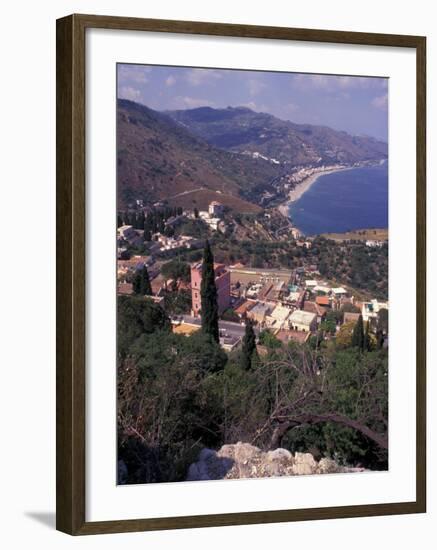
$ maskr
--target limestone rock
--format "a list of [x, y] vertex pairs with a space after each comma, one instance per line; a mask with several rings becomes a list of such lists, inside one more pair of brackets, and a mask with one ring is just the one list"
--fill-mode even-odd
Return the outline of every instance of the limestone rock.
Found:
[[317, 467], [317, 463], [311, 453], [302, 453], [296, 452], [294, 459], [293, 471], [295, 475], [308, 475], [316, 473]]
[[253, 478], [273, 477], [299, 475], [340, 473], [364, 471], [363, 469], [340, 466], [334, 460], [327, 458], [322, 458], [318, 463], [310, 453], [297, 453], [293, 456], [291, 452], [285, 449], [281, 448], [266, 452], [250, 444], [239, 442], [238, 443], [224, 445], [217, 451], [204, 448], [199, 454], [198, 460], [190, 466], [186, 477], [187, 481]]

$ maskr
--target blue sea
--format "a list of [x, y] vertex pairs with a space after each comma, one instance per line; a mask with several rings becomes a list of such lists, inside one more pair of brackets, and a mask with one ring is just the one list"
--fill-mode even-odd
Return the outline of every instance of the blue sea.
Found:
[[307, 235], [312, 235], [328, 232], [344, 232], [355, 229], [376, 228], [388, 228], [388, 161], [380, 165], [369, 167], [356, 168], [320, 176], [307, 192], [289, 206], [289, 215], [294, 226]]

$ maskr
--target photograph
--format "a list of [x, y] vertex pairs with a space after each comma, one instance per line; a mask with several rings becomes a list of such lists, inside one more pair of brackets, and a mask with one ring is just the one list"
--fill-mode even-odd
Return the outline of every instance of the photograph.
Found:
[[117, 257], [117, 484], [132, 484], [224, 480], [326, 474], [360, 474], [388, 470], [389, 281], [388, 276], [388, 78], [117, 63], [116, 114], [117, 204], [116, 221]]

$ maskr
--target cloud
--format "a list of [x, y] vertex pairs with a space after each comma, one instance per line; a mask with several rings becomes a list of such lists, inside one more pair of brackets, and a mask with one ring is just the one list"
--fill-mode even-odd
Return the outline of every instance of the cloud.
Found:
[[137, 89], [130, 86], [121, 86], [118, 90], [118, 97], [122, 99], [129, 99], [127, 100], [137, 101], [141, 99], [141, 92]]
[[174, 85], [176, 82], [176, 78], [174, 76], [170, 75], [170, 77], [169, 75], [165, 81], [166, 86], [170, 87]]
[[213, 69], [192, 69], [187, 72], [186, 76], [186, 80], [193, 86], [197, 86], [210, 83], [214, 81], [222, 78], [222, 73], [217, 70]]
[[248, 90], [249, 88], [249, 93], [252, 97], [257, 95], [267, 87], [267, 86], [262, 80], [256, 79], [249, 79], [247, 82]]
[[150, 67], [139, 65], [120, 65], [118, 69], [118, 77], [120, 82], [124, 85], [128, 82], [132, 83], [143, 84], [147, 83], [148, 81], [147, 73], [151, 71]]
[[375, 97], [371, 102], [371, 105], [377, 109], [386, 110], [388, 106], [388, 95], [387, 93], [380, 96]]
[[172, 102], [173, 108], [180, 109], [191, 109], [195, 108], [208, 106], [212, 107], [216, 106], [214, 102], [210, 100], [185, 96], [176, 96]]
[[255, 111], [258, 111], [259, 109], [257, 105], [254, 101], [250, 101], [250, 102], [240, 104], [239, 106], [241, 107], [245, 107]]
[[327, 92], [337, 92], [341, 90], [362, 89], [385, 89], [387, 85], [386, 79], [371, 77], [349, 76], [324, 75], [316, 74], [297, 74], [292, 76], [292, 86], [298, 89], [306, 91], [312, 89], [323, 90]]
[[284, 106], [284, 110], [288, 113], [294, 113], [299, 110], [299, 106], [293, 103], [289, 103]]

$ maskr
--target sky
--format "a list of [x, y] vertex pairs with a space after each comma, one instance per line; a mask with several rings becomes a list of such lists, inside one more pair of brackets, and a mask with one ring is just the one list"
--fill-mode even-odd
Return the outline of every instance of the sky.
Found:
[[155, 110], [190, 109], [203, 106], [218, 108], [245, 106], [255, 111], [269, 113], [281, 119], [294, 122], [328, 126], [338, 130], [343, 130], [353, 135], [366, 135], [388, 141], [388, 79], [383, 78], [313, 74], [194, 68], [162, 66], [118, 64], [118, 97], [141, 103]]

